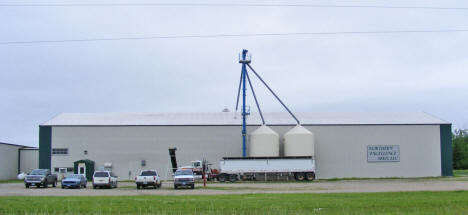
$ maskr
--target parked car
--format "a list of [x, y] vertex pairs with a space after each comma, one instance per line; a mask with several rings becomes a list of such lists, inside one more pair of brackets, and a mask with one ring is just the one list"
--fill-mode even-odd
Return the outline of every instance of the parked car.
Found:
[[193, 171], [191, 170], [183, 169], [185, 170], [178, 170], [175, 172], [174, 179], [174, 189], [178, 189], [180, 187], [189, 187], [192, 189], [194, 189], [195, 185], [195, 180]]
[[95, 171], [93, 175], [93, 189], [95, 189], [98, 187], [117, 188], [117, 176], [114, 175], [112, 171]]
[[26, 188], [28, 188], [31, 186], [41, 187], [47, 188], [50, 183], [54, 187], [56, 187], [57, 183], [57, 175], [50, 173], [52, 172], [48, 169], [36, 169], [32, 171], [24, 178], [24, 183]]
[[161, 181], [159, 176], [156, 170], [142, 170], [139, 175], [135, 177], [135, 181], [136, 183], [137, 189], [144, 188], [145, 188], [148, 186], [152, 186], [154, 189], [162, 187], [161, 186]]
[[87, 180], [83, 175], [79, 174], [71, 174], [62, 179], [61, 183], [61, 187], [62, 189], [67, 188], [78, 188], [80, 189], [81, 187], [86, 188], [87, 182]]

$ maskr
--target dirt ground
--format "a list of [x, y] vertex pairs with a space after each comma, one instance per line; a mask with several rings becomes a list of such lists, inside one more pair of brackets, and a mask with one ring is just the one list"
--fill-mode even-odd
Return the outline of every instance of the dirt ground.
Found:
[[26, 189], [22, 183], [0, 184], [0, 196], [101, 196], [124, 195], [203, 195], [226, 194], [272, 193], [335, 193], [358, 192], [385, 192], [408, 191], [441, 191], [468, 190], [468, 177], [453, 178], [406, 179], [380, 179], [358, 180], [323, 181], [305, 182], [247, 182], [225, 183], [208, 183], [207, 188], [203, 188], [203, 184], [197, 183], [195, 190], [187, 189], [182, 189], [174, 190], [171, 182], [165, 182], [161, 189], [151, 189], [137, 190], [135, 184], [130, 182], [119, 182], [118, 188], [114, 189], [93, 189], [90, 183], [86, 189], [62, 189], [58, 186], [57, 188], [32, 188]]

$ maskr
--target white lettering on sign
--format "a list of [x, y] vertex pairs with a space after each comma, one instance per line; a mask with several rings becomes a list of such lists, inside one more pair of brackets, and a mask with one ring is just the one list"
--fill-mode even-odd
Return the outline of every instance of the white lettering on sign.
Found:
[[368, 145], [367, 148], [367, 161], [370, 162], [399, 162], [400, 160], [400, 150], [399, 145]]

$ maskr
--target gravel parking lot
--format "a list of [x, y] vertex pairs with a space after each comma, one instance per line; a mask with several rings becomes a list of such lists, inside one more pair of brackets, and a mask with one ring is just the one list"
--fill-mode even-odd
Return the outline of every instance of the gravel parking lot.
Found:
[[121, 195], [202, 195], [225, 194], [271, 193], [334, 193], [357, 192], [384, 192], [407, 191], [439, 191], [468, 190], [468, 178], [463, 177], [459, 178], [414, 179], [381, 179], [359, 180], [326, 181], [304, 182], [269, 182], [271, 183], [259, 182], [223, 183], [211, 183], [207, 184], [207, 188], [203, 188], [203, 184], [197, 184], [195, 189], [182, 189], [174, 190], [171, 182], [164, 183], [161, 189], [151, 189], [137, 190], [135, 184], [130, 182], [120, 182], [118, 188], [114, 189], [93, 189], [90, 183], [86, 189], [61, 189], [60, 187], [54, 188], [32, 188], [26, 189], [22, 183], [0, 184], [0, 196], [98, 196]]

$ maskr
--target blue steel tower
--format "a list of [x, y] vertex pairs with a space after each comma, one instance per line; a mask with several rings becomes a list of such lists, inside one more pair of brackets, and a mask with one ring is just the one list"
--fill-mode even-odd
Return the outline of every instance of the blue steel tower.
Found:
[[247, 136], [246, 127], [246, 118], [250, 113], [250, 111], [246, 111], [246, 82], [248, 81], [254, 99], [259, 113], [262, 121], [262, 125], [265, 125], [265, 121], [258, 101], [247, 70], [247, 66], [254, 74], [264, 85], [295, 120], [299, 126], [300, 122], [289, 109], [282, 101], [273, 91], [268, 85], [252, 67], [250, 64], [251, 62], [251, 56], [245, 48], [239, 56], [239, 61], [242, 65], [242, 70], [239, 83], [236, 106], [236, 112], [238, 109], [239, 100], [241, 88], [242, 88], [242, 115], [243, 119], [242, 130], [242, 156], [246, 158], [246, 134]]
[[246, 77], [247, 73], [246, 64], [250, 63], [251, 61], [250, 56], [246, 55], [248, 54], [248, 50], [244, 49], [242, 52], [241, 56], [239, 56], [239, 61], [242, 65], [241, 81], [242, 87], [242, 103], [243, 101], [242, 108], [242, 117], [243, 121], [242, 128], [242, 156], [246, 158], [246, 134], [247, 136], [246, 127], [246, 118], [248, 114], [246, 111]]

